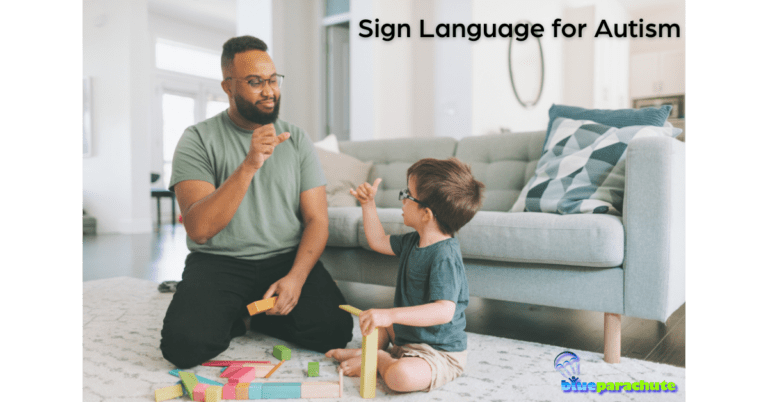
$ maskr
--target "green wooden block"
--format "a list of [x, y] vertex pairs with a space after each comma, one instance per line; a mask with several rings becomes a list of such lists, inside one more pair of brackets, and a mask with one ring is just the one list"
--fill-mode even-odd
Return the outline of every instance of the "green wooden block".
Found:
[[273, 349], [273, 355], [279, 360], [290, 360], [291, 358], [291, 350], [288, 348], [282, 345], [276, 345]]
[[198, 382], [197, 378], [193, 373], [185, 372], [178, 372], [179, 376], [186, 391], [188, 395], [192, 398], [194, 394], [194, 389]]
[[318, 377], [319, 375], [319, 363], [317, 362], [309, 362], [308, 365], [308, 376], [311, 377]]

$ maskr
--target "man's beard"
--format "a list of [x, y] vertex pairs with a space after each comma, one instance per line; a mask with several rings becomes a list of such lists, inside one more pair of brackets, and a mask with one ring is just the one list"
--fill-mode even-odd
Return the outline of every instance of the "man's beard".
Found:
[[256, 105], [248, 102], [241, 96], [238, 94], [234, 97], [238, 113], [247, 120], [256, 124], [263, 125], [274, 123], [278, 117], [280, 104], [280, 98], [276, 98], [274, 102], [274, 107], [272, 113], [264, 113], [259, 110]]

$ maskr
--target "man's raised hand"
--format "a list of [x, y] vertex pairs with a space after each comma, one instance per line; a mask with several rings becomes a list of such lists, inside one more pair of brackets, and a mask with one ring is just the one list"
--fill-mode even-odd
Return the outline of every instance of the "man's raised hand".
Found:
[[261, 126], [253, 131], [249, 151], [246, 157], [246, 163], [256, 170], [260, 169], [273, 152], [275, 147], [289, 138], [290, 134], [285, 132], [276, 137], [276, 132], [273, 124], [269, 124]]
[[381, 178], [377, 178], [372, 185], [366, 182], [358, 186], [357, 190], [350, 189], [350, 193], [360, 202], [361, 206], [369, 202], [374, 200], [378, 187], [382, 180]]

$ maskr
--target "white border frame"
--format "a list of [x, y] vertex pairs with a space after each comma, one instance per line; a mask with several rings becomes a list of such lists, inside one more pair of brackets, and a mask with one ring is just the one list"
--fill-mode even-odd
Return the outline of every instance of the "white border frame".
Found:
[[93, 119], [92, 106], [93, 104], [91, 78], [89, 77], [83, 77], [83, 118], [82, 122], [83, 126], [83, 158], [92, 157], [93, 155]]

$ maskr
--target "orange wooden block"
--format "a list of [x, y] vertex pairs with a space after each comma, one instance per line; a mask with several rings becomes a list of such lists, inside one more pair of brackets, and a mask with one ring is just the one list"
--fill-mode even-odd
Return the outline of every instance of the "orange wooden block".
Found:
[[275, 366], [264, 378], [268, 378], [286, 361], [284, 360], [283, 360]]
[[260, 300], [247, 305], [248, 310], [250, 315], [254, 315], [268, 310], [274, 307], [277, 296], [272, 297], [267, 299]]
[[246, 400], [250, 399], [249, 394], [250, 382], [241, 382], [236, 385], [236, 399], [239, 400]]
[[340, 398], [339, 394], [340, 390], [338, 382], [303, 382], [301, 385], [301, 398]]

